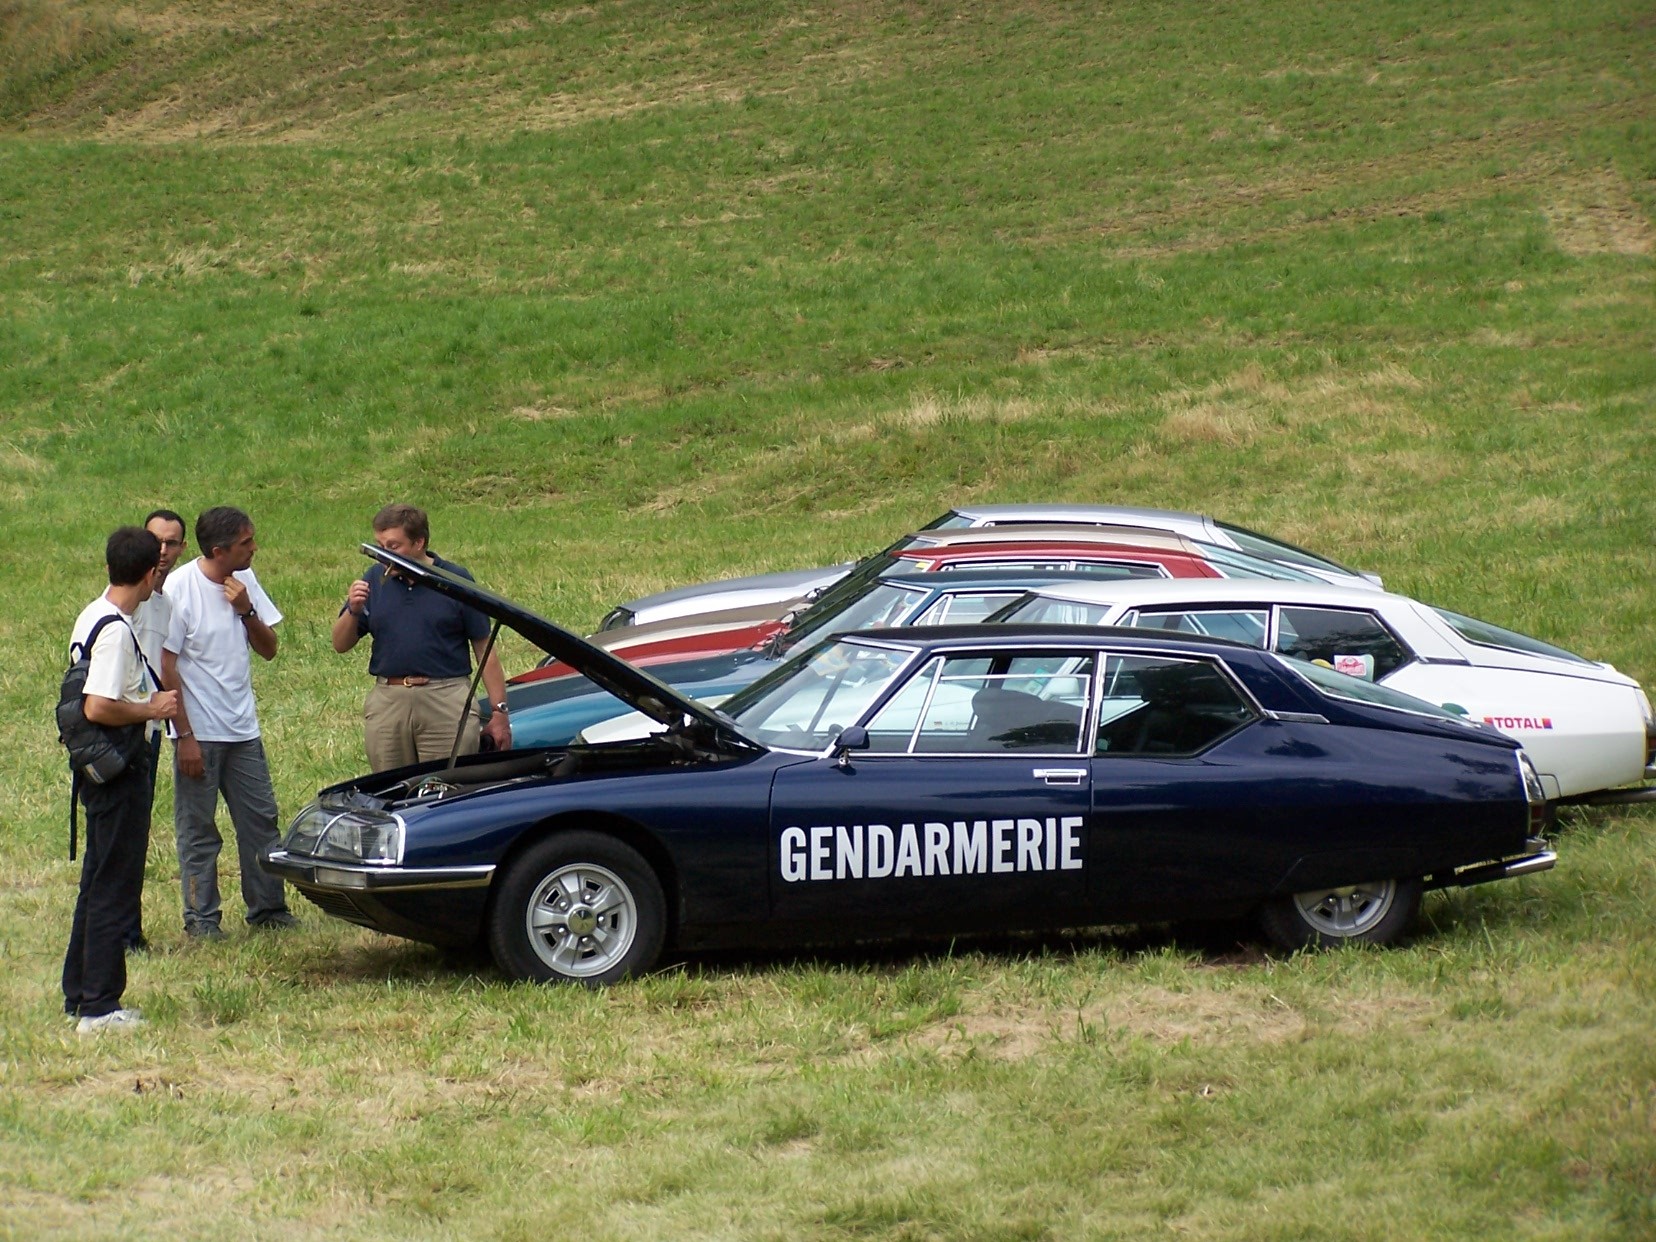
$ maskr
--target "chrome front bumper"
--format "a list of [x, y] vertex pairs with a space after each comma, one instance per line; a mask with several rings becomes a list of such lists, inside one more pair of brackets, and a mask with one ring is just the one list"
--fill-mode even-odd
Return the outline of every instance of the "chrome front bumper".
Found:
[[300, 887], [353, 892], [370, 891], [473, 888], [488, 886], [496, 869], [494, 864], [455, 867], [419, 868], [377, 866], [317, 859], [307, 855], [295, 855], [279, 847], [268, 849], [261, 857], [260, 864], [267, 872], [279, 876]]

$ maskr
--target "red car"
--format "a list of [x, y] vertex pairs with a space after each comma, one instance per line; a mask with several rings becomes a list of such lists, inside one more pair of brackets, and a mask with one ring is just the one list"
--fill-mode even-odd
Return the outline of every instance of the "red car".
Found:
[[[859, 597], [871, 582], [890, 575], [961, 570], [1003, 570], [1009, 573], [1096, 571], [1100, 576], [1158, 578], [1281, 577], [1282, 568], [1176, 535], [1136, 528], [1080, 528], [1073, 526], [1026, 526], [917, 533], [900, 542], [898, 549], [870, 556], [815, 601], [801, 600], [704, 615], [691, 619], [602, 631], [587, 640], [641, 667], [692, 660], [763, 645], [807, 613], [814, 618]], [[574, 673], [569, 667], [555, 660], [512, 679], [514, 687]]]

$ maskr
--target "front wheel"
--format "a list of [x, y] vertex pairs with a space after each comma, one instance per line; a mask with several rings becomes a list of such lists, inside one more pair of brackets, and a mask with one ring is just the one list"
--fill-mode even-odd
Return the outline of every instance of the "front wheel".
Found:
[[1424, 887], [1417, 877], [1316, 889], [1273, 900], [1262, 908], [1259, 919], [1264, 933], [1274, 943], [1287, 950], [1336, 946], [1349, 943], [1387, 944], [1399, 939], [1412, 926], [1420, 907]]
[[660, 954], [665, 932], [665, 901], [658, 877], [641, 855], [619, 840], [594, 832], [560, 833], [536, 844], [510, 866], [489, 917], [489, 944], [497, 965], [512, 978], [541, 982], [574, 982], [594, 987], [612, 983], [649, 969]]

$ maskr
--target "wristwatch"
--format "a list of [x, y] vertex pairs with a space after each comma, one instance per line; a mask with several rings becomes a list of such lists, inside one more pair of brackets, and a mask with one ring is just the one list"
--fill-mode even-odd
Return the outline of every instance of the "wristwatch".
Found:
[[503, 701], [502, 702], [491, 704], [492, 712], [503, 715], [508, 714], [509, 710], [509, 706], [507, 702]]

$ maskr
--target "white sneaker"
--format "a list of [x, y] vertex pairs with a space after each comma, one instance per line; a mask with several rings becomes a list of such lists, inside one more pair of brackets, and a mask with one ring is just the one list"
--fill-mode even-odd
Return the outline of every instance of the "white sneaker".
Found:
[[99, 1016], [83, 1016], [78, 1019], [75, 1032], [79, 1035], [93, 1034], [108, 1029], [129, 1029], [142, 1025], [144, 1021], [139, 1010], [133, 1009], [121, 1008]]

